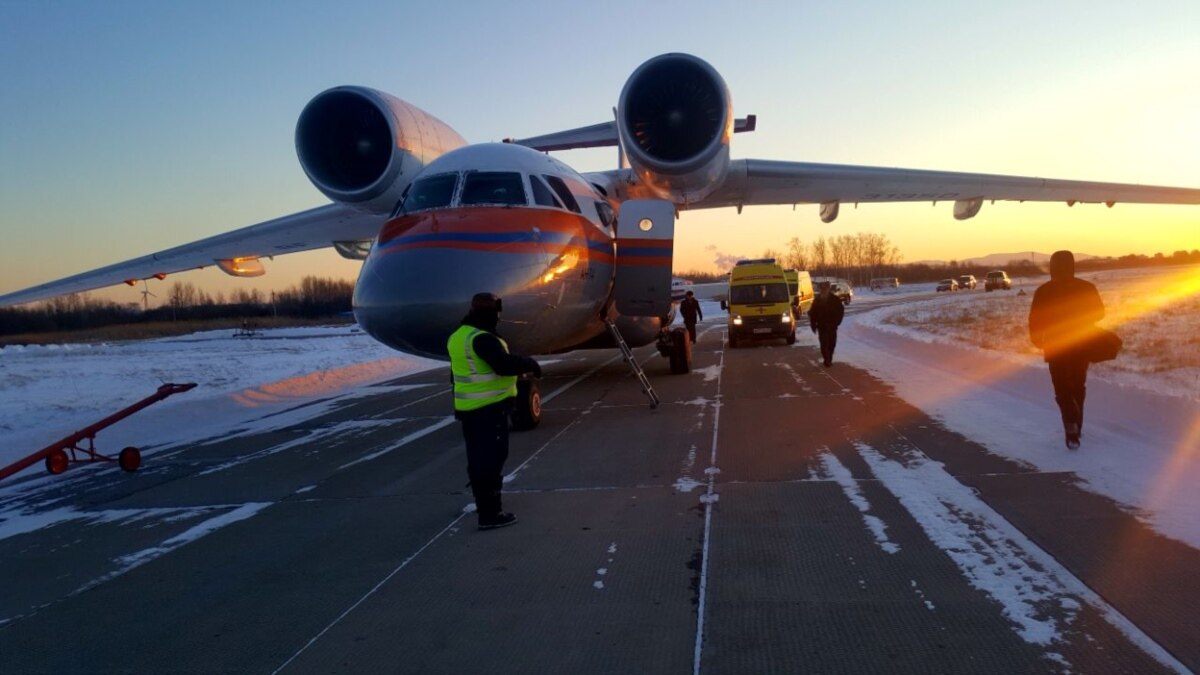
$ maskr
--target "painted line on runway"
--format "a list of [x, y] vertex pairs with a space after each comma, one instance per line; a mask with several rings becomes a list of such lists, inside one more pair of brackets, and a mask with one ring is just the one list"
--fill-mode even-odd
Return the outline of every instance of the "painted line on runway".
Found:
[[339, 471], [361, 463], [373, 460], [389, 453], [425, 436], [441, 429], [456, 421], [453, 416], [446, 416], [435, 423], [405, 436], [389, 446], [337, 467]]
[[[453, 521], [434, 536], [337, 617], [282, 664], [271, 673], [275, 675], [283, 670], [304, 652], [380, 589], [397, 574], [461, 521], [468, 514], [464, 510]], [[562, 386], [544, 398], [543, 402], [550, 400], [569, 389], [606, 366], [622, 357], [618, 354]], [[386, 451], [390, 451], [409, 441], [437, 430], [456, 420], [452, 417], [448, 417], [431, 426], [409, 435], [399, 443]], [[580, 418], [576, 418], [545, 444], [532, 456], [514, 470], [514, 474], [526, 465], [551, 442], [577, 423]]]
[[705, 516], [699, 589], [696, 635], [694, 645], [693, 674], [698, 675], [701, 671], [701, 665], [707, 590], [707, 579], [709, 572], [709, 556], [713, 505], [716, 501], [715, 486], [716, 475], [719, 471], [716, 464], [718, 443], [719, 418], [721, 405], [721, 387], [725, 350], [722, 346], [717, 381], [717, 388], [715, 397], [710, 466], [706, 472], [708, 476], [707, 492], [701, 499], [705, 508]]
[[380, 589], [385, 584], [434, 543], [444, 534], [455, 526], [465, 517], [466, 513], [461, 513], [458, 517], [406, 559], [365, 594], [328, 625], [282, 664], [271, 673], [275, 675], [283, 670], [305, 651], [343, 619]]

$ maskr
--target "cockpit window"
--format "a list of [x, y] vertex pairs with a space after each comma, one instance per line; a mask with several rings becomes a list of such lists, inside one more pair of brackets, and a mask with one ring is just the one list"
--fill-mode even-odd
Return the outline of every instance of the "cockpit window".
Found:
[[397, 201], [389, 217], [394, 218], [398, 217], [403, 211], [404, 203], [413, 185], [409, 184], [404, 190], [401, 196]]
[[511, 172], [474, 172], [466, 175], [460, 202], [463, 205], [525, 205], [527, 202], [520, 174]]
[[576, 213], [581, 213], [581, 210], [576, 200], [563, 180], [556, 176], [546, 175], [544, 177], [554, 191], [566, 206], [570, 210]]
[[452, 199], [457, 178], [457, 174], [442, 174], [420, 179], [414, 182], [402, 206], [403, 212], [409, 212], [448, 207]]
[[601, 201], [596, 201], [595, 206], [601, 222], [606, 229], [612, 226], [614, 214], [613, 210], [608, 203]]
[[557, 208], [564, 208], [560, 201], [554, 195], [543, 179], [538, 176], [530, 175], [530, 181], [535, 205]]

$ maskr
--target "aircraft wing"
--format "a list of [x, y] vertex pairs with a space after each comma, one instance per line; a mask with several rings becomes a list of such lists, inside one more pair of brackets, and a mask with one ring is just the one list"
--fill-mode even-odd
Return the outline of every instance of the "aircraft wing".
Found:
[[1114, 203], [1200, 204], [1200, 189], [1181, 188], [909, 169], [745, 159], [732, 161], [725, 183], [701, 202], [690, 204], [687, 208], [711, 208], [729, 206], [808, 203], [827, 204], [846, 203], [964, 201], [962, 216], [956, 204], [955, 215], [961, 219], [972, 216], [983, 201], [997, 200]]
[[[65, 294], [96, 289], [124, 282], [132, 284], [142, 279], [159, 278], [168, 274], [215, 265], [236, 276], [258, 276], [263, 274], [259, 258], [338, 245], [339, 252], [356, 242], [374, 240], [386, 218], [380, 215], [364, 213], [336, 204], [331, 204], [274, 219], [201, 240], [41, 285], [0, 296], [0, 306], [21, 304]], [[352, 251], [343, 255], [355, 258]]]

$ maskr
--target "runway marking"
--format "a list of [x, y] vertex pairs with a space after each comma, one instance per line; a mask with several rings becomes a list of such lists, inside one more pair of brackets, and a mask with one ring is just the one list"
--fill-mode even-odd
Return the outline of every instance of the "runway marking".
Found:
[[709, 555], [713, 506], [717, 499], [715, 492], [715, 481], [718, 473], [717, 464], [718, 433], [721, 402], [721, 389], [725, 350], [723, 346], [720, 352], [720, 360], [717, 381], [717, 388], [715, 398], [710, 460], [710, 466], [705, 472], [708, 477], [707, 492], [700, 500], [704, 504], [705, 516], [699, 589], [696, 636], [694, 646], [693, 675], [699, 675], [701, 667], [707, 588], [707, 578], [709, 571]]
[[443, 428], [456, 421], [453, 416], [446, 416], [437, 422], [405, 436], [389, 446], [337, 467], [339, 471], [346, 468], [378, 458], [425, 436]]
[[[465, 510], [449, 524], [429, 540], [338, 616], [283, 663], [273, 671], [272, 675], [278, 674], [329, 631], [386, 584], [390, 580], [423, 552], [449, 531], [456, 528], [458, 524], [469, 512]], [[543, 398], [543, 403], [547, 402], [622, 357], [618, 354], [565, 384]], [[509, 475], [514, 476], [551, 443], [579, 421], [579, 416], [556, 434]], [[454, 421], [454, 417], [449, 417], [436, 424], [409, 435], [406, 439], [412, 440], [416, 434], [425, 435], [443, 427]], [[402, 439], [400, 445], [409, 441]]]
[[455, 527], [467, 514], [463, 512], [437, 534], [401, 563], [371, 589], [336, 618], [282, 664], [272, 672], [272, 675], [279, 673], [337, 624], [376, 592], [391, 579], [448, 531]]

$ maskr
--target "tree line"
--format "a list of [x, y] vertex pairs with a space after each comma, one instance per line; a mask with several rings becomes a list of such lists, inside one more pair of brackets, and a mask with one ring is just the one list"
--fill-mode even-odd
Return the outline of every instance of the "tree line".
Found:
[[220, 292], [211, 294], [189, 282], [176, 281], [169, 288], [160, 306], [149, 307], [147, 303], [122, 303], [92, 298], [82, 294], [73, 294], [57, 297], [30, 307], [0, 308], [0, 335], [83, 330], [113, 325], [210, 319], [249, 318], [280, 316], [308, 319], [330, 317], [350, 312], [354, 281], [309, 276], [287, 289], [265, 293], [258, 289], [236, 289], [227, 295]]
[[[1013, 259], [1002, 265], [976, 263], [969, 261], [902, 263], [900, 250], [884, 234], [860, 232], [829, 237], [822, 236], [806, 244], [794, 236], [783, 248], [766, 248], [760, 258], [773, 258], [787, 269], [807, 270], [815, 277], [831, 277], [845, 279], [855, 286], [868, 285], [872, 278], [897, 277], [904, 283], [918, 283], [971, 274], [981, 279], [990, 271], [1002, 269], [1012, 277], [1028, 277], [1046, 274], [1046, 268], [1028, 259]], [[1077, 261], [1076, 270], [1083, 271], [1164, 265], [1200, 264], [1200, 250], [1179, 250], [1168, 256], [1160, 252], [1150, 256], [1134, 254], [1117, 257], [1093, 258]], [[728, 269], [714, 273], [695, 271], [681, 272], [681, 276], [698, 283], [721, 281], [727, 279]]]

